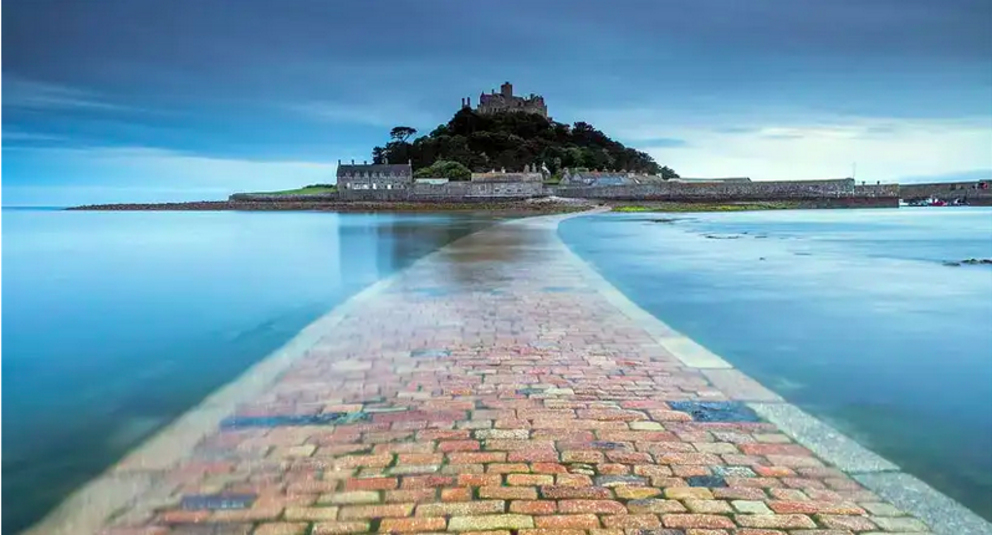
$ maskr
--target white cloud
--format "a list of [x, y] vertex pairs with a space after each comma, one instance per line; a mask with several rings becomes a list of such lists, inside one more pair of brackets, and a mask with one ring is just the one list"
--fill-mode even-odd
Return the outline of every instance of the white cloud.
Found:
[[3, 107], [34, 109], [75, 109], [101, 111], [134, 111], [131, 107], [108, 102], [100, 96], [90, 91], [58, 84], [43, 82], [7, 75], [3, 82]]
[[[601, 110], [590, 114], [599, 128], [651, 154], [659, 163], [670, 166], [685, 177], [747, 176], [760, 180], [811, 179], [851, 176], [853, 162], [857, 164], [857, 179], [869, 181], [895, 181], [908, 176], [939, 175], [961, 170], [992, 169], [992, 118], [935, 120], [804, 115], [774, 112], [761, 116], [680, 117], [677, 113], [667, 117], [655, 110]], [[651, 146], [650, 139], [671, 138], [685, 140], [682, 146]]]
[[152, 202], [226, 199], [233, 192], [289, 189], [312, 183], [331, 183], [335, 181], [337, 163], [302, 161], [262, 161], [189, 155], [166, 150], [136, 147], [79, 149], [59, 148], [17, 148], [4, 150], [4, 204], [9, 205], [54, 205], [123, 202]]
[[293, 104], [285, 106], [285, 108], [305, 118], [336, 123], [357, 124], [391, 128], [400, 124], [411, 125], [429, 125], [439, 123], [438, 118], [431, 114], [406, 106], [394, 104], [395, 99], [384, 97], [381, 103], [358, 103], [324, 102], [318, 101], [301, 104]]
[[17, 142], [26, 141], [31, 142], [54, 141], [63, 141], [69, 139], [61, 136], [52, 135], [32, 132], [20, 131], [16, 131], [8, 128], [3, 130], [2, 135], [3, 141], [12, 142]]

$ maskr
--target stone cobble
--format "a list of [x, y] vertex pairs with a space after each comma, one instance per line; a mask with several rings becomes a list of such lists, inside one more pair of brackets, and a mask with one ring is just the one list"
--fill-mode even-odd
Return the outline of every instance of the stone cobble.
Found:
[[921, 532], [928, 527], [896, 509], [724, 395], [699, 372], [674, 357], [652, 336], [598, 293], [587, 291], [586, 274], [561, 249], [552, 227], [517, 223], [498, 226], [463, 240], [408, 269], [375, 298], [361, 303], [259, 396], [238, 408], [232, 419], [204, 439], [148, 493], [160, 498], [139, 497], [107, 522], [104, 534], [238, 533], [257, 534], [463, 533], [497, 535], [712, 535], [846, 534], [885, 531]]

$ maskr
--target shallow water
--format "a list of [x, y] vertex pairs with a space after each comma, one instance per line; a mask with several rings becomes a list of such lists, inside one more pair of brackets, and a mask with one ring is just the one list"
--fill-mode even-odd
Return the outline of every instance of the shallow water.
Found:
[[2, 411], [3, 532], [16, 531], [36, 520], [74, 488], [92, 478], [141, 441], [291, 338], [305, 325], [361, 289], [463, 235], [492, 224], [492, 217], [464, 215], [422, 215], [226, 212], [80, 212], [4, 209], [3, 214], [3, 376]]
[[992, 339], [992, 266], [946, 266], [942, 262], [992, 257], [992, 208], [923, 209], [752, 212], [712, 214], [608, 214], [570, 219], [558, 231], [569, 246], [635, 302], [676, 329], [693, 338], [799, 406], [830, 423], [987, 518], [992, 519]]

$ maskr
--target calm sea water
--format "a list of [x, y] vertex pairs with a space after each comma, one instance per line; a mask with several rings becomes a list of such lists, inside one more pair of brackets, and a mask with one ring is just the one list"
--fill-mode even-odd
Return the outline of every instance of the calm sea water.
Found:
[[711, 214], [609, 214], [568, 220], [559, 231], [569, 246], [642, 307], [704, 345], [799, 406], [830, 423], [987, 518], [992, 519], [992, 270], [989, 266], [946, 266], [942, 262], [992, 257], [992, 208], [924, 208], [920, 209], [758, 212]]
[[328, 213], [151, 212], [114, 213], [2, 209], [3, 277], [2, 501], [4, 505], [2, 531], [11, 533], [30, 524], [72, 490], [120, 458], [122, 454], [292, 337], [308, 323], [364, 287], [457, 238], [494, 222], [489, 217], [444, 215], [340, 215]]

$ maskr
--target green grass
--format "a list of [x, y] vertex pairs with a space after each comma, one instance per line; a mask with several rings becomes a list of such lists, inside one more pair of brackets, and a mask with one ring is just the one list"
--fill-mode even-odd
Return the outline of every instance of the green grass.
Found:
[[751, 202], [729, 203], [691, 203], [669, 202], [660, 202], [632, 205], [614, 205], [611, 211], [632, 213], [645, 212], [729, 212], [759, 210], [772, 210], [796, 208], [799, 203], [789, 202]]
[[326, 185], [312, 185], [290, 190], [263, 192], [255, 192], [256, 194], [277, 195], [304, 195], [328, 193], [332, 193], [337, 191], [336, 186]]
[[612, 212], [627, 212], [631, 213], [642, 212], [647, 212], [656, 211], [659, 209], [643, 206], [617, 206], [612, 208]]

